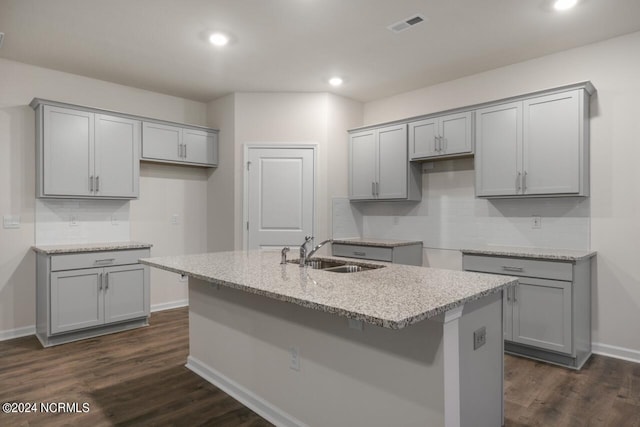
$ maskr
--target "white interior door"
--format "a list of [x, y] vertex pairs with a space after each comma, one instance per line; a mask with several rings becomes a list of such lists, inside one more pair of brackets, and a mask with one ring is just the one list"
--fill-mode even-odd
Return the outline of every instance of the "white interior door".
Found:
[[314, 147], [304, 148], [250, 147], [248, 151], [247, 192], [248, 234], [247, 243], [248, 249], [279, 249], [283, 247], [300, 245], [304, 240], [304, 235], [314, 235], [315, 176]]

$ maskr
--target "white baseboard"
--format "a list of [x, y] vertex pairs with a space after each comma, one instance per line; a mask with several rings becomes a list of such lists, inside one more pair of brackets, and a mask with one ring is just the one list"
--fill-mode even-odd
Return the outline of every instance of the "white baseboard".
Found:
[[600, 355], [620, 359], [637, 363], [640, 363], [640, 351], [625, 348], [616, 346], [593, 342], [592, 345], [592, 353]]
[[35, 325], [31, 325], [33, 326], [28, 326], [4, 331], [0, 331], [0, 341], [2, 341], [33, 335], [35, 335], [36, 331]]
[[154, 312], [166, 310], [183, 307], [188, 306], [188, 298], [183, 300], [171, 301], [171, 302], [156, 304], [151, 305], [150, 310], [152, 312]]
[[268, 421], [277, 426], [298, 427], [307, 425], [279, 408], [274, 406], [251, 391], [233, 381], [221, 373], [205, 364], [192, 356], [188, 356], [186, 367], [196, 374], [217, 387]]

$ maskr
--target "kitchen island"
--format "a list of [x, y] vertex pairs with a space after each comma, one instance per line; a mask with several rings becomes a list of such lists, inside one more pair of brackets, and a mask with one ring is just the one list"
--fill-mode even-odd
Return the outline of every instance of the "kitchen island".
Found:
[[517, 278], [502, 276], [353, 260], [354, 264], [382, 267], [353, 273], [338, 273], [280, 263], [280, 253], [236, 251], [171, 257], [141, 259], [141, 263], [189, 276], [189, 328], [190, 350], [187, 367], [226, 392], [276, 425], [433, 426], [496, 426], [502, 424], [503, 388], [502, 291], [517, 284]]

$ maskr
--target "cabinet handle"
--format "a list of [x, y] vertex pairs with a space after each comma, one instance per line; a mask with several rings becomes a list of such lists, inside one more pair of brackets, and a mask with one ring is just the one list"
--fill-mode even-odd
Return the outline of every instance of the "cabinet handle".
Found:
[[184, 150], [184, 158], [188, 157], [187, 156], [187, 144], [183, 144]]
[[95, 177], [96, 181], [96, 187], [95, 191], [98, 192], [99, 192], [100, 185], [100, 181], [99, 176], [97, 176]]
[[516, 193], [521, 191], [521, 172], [519, 172], [517, 173], [516, 184]]
[[375, 188], [375, 182], [370, 183], [372, 184], [372, 196], [375, 196], [376, 195]]
[[379, 182], [375, 182], [376, 196], [379, 196]]
[[353, 251], [353, 254], [357, 256], [366, 256], [366, 252], [357, 251]]
[[98, 290], [101, 291], [103, 287], [103, 273], [99, 273], [98, 276]]
[[502, 269], [506, 271], [521, 272], [522, 272], [525, 270], [521, 267], [503, 266], [502, 265]]
[[528, 172], [524, 171], [522, 181], [522, 189], [523, 193], [526, 192], [527, 188], [526, 181], [527, 177], [527, 173]]
[[109, 275], [108, 271], [105, 275], [105, 284], [106, 282], [105, 290], [108, 290], [109, 286]]
[[511, 302], [511, 289], [513, 288], [507, 288], [506, 293], [507, 302]]
[[89, 179], [89, 191], [92, 192], [94, 191], [94, 189], [93, 176], [90, 176]]
[[516, 303], [518, 302], [517, 297], [517, 285], [513, 287], [513, 302]]

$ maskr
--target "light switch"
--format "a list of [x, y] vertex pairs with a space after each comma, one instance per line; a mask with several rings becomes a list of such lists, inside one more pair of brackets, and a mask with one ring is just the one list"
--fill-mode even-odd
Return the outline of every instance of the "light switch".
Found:
[[20, 216], [16, 215], [4, 215], [3, 218], [3, 228], [8, 229], [19, 229], [20, 227]]

